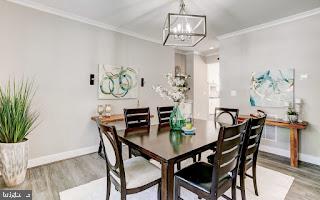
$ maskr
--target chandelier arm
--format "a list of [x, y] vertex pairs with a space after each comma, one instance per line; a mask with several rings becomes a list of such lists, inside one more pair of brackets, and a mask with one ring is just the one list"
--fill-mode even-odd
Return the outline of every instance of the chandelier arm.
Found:
[[180, 0], [180, 9], [179, 14], [186, 14], [185, 5], [185, 4], [184, 0]]

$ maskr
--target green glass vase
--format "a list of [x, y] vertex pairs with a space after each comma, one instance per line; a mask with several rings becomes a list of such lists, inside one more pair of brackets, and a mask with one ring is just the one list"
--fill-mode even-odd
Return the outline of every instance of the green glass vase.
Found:
[[172, 112], [170, 116], [169, 123], [170, 121], [170, 128], [173, 130], [181, 130], [185, 125], [186, 120], [185, 119], [183, 115], [180, 110], [179, 105], [180, 104], [175, 104], [175, 105]]

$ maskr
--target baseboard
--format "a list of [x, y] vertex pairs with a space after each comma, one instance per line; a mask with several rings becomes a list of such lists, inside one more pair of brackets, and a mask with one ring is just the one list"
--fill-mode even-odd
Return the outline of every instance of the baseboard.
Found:
[[[259, 149], [264, 152], [270, 153], [290, 158], [290, 151], [288, 150], [283, 149], [274, 147], [272, 147], [265, 145], [260, 145]], [[318, 165], [320, 166], [320, 157], [313, 156], [308, 154], [299, 153], [299, 160], [305, 162], [313, 164]]]
[[39, 158], [30, 159], [28, 162], [28, 168], [30, 168], [34, 167], [51, 163], [59, 161], [76, 157], [92, 153], [97, 152], [98, 148], [98, 146], [96, 145], [94, 146], [88, 147], [74, 150], [70, 151], [63, 152], [46, 156], [38, 157]]

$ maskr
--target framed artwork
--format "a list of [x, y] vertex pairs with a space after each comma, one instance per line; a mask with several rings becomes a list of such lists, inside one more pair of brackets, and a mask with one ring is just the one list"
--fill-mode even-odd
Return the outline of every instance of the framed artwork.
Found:
[[294, 69], [280, 69], [276, 70], [267, 70], [263, 72], [257, 73], [252, 73], [251, 77], [250, 90], [250, 102], [251, 106], [270, 107], [283, 107], [288, 106], [289, 103], [293, 103], [294, 95]]
[[99, 65], [99, 73], [98, 96], [99, 99], [130, 99], [138, 97], [138, 71], [131, 67], [116, 66], [106, 65]]

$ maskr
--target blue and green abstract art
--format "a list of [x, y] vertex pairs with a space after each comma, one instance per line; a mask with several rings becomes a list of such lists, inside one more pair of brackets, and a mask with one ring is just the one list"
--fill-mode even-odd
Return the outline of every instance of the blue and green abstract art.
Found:
[[138, 94], [138, 89], [137, 85], [138, 77], [138, 71], [130, 67], [117, 67], [111, 66], [99, 65], [99, 82], [98, 93], [99, 99], [124, 99], [137, 98]]
[[288, 105], [288, 104], [293, 102], [294, 96], [294, 69], [280, 69], [276, 70], [267, 70], [263, 72], [259, 73], [252, 73], [251, 79], [250, 90], [250, 102], [251, 106], [268, 107], [283, 107]]

